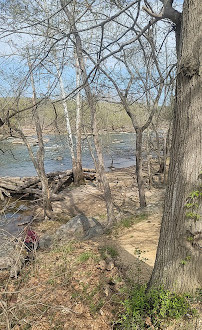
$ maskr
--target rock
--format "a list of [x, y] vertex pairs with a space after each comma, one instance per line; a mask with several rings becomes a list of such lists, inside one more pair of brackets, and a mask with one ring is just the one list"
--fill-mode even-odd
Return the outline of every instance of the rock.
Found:
[[81, 303], [77, 303], [74, 307], [74, 313], [79, 314], [83, 314], [85, 309], [85, 308]]
[[101, 316], [104, 316], [104, 312], [101, 308], [100, 311], [99, 311]]
[[89, 218], [84, 215], [78, 215], [73, 218], [69, 220], [66, 224], [62, 225], [56, 232], [55, 236], [56, 240], [61, 240], [65, 239], [65, 240], [74, 238], [83, 239], [89, 239], [96, 236], [104, 234], [103, 233], [103, 229], [101, 225], [97, 220], [93, 218]]
[[106, 262], [105, 260], [101, 260], [97, 266], [98, 269], [110, 271], [115, 267], [114, 262], [111, 260]]
[[8, 257], [0, 257], [0, 270], [4, 270], [10, 268], [13, 262], [12, 258]]
[[109, 287], [105, 287], [104, 292], [107, 298], [109, 296], [110, 292], [110, 288]]
[[106, 267], [107, 272], [108, 271], [111, 271], [115, 266], [114, 267], [114, 263], [111, 259], [111, 261], [109, 261]]
[[50, 247], [52, 243], [53, 239], [52, 236], [46, 235], [42, 236], [39, 240], [39, 248], [44, 249], [46, 249]]
[[25, 262], [26, 258], [28, 254], [26, 250], [22, 247], [22, 241], [14, 240], [4, 234], [5, 235], [0, 235], [0, 270], [6, 270], [10, 271], [10, 276], [13, 277], [17, 278], [17, 276], [20, 272]]
[[13, 262], [10, 269], [10, 277], [13, 278], [17, 278], [17, 277], [21, 271], [25, 263], [25, 258], [22, 256], [20, 256], [17, 260], [13, 260]]
[[63, 157], [61, 156], [59, 156], [54, 159], [58, 161], [64, 160], [63, 159]]
[[151, 319], [148, 315], [145, 319], [145, 325], [151, 329], [154, 329], [154, 327], [152, 323]]

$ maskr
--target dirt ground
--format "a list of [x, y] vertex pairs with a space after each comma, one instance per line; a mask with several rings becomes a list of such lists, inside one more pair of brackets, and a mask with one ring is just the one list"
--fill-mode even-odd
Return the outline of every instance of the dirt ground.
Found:
[[[133, 276], [136, 272], [137, 267], [136, 263], [140, 260], [143, 261], [142, 266], [142, 282], [148, 282], [154, 264], [159, 236], [162, 213], [163, 202], [165, 189], [163, 185], [156, 186], [146, 190], [147, 208], [143, 209], [139, 209], [138, 193], [134, 167], [128, 167], [130, 168], [118, 169], [107, 174], [109, 180], [115, 207], [115, 211], [117, 222], [117, 227], [112, 234], [101, 238], [100, 244], [111, 245], [117, 248], [119, 255], [119, 261], [122, 267], [125, 267], [129, 276]], [[80, 214], [84, 214], [87, 216], [94, 217], [103, 224], [106, 224], [107, 219], [106, 212], [106, 206], [102, 192], [97, 182], [86, 181], [85, 185], [78, 187], [71, 186], [63, 190], [59, 195], [64, 199], [53, 203], [53, 209], [59, 221], [65, 221], [74, 216]], [[48, 228], [46, 228], [46, 221], [37, 229], [43, 232], [47, 230], [54, 231], [56, 227], [47, 223]]]

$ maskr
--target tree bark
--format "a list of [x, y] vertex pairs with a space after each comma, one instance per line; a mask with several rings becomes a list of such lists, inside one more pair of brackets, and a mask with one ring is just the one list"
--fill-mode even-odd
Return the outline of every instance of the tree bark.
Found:
[[140, 206], [141, 208], [146, 207], [146, 200], [145, 195], [144, 182], [142, 170], [142, 147], [143, 133], [141, 128], [137, 129], [136, 130], [136, 173], [138, 188], [139, 198]]
[[[202, 285], [202, 258], [200, 254], [201, 244], [202, 212], [202, 202], [201, 197], [189, 197], [193, 191], [198, 191], [201, 195], [202, 189], [201, 171], [202, 169], [202, 114], [201, 110], [202, 98], [202, 92], [201, 88], [202, 78], [202, 42], [201, 37], [202, 33], [201, 0], [185, 0], [184, 4], [181, 36], [180, 55], [178, 59], [176, 97], [176, 102], [173, 126], [173, 135], [171, 149], [171, 160], [168, 177], [168, 183], [165, 200], [164, 210], [161, 229], [155, 264], [149, 286], [163, 284], [166, 288], [174, 290], [178, 292], [192, 292]], [[196, 206], [188, 207], [193, 201], [199, 205], [198, 208]]]

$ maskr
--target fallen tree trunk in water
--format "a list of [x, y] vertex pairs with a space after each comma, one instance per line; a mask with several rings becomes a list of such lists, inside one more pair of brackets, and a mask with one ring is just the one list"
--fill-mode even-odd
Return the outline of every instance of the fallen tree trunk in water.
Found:
[[[5, 197], [12, 197], [16, 195], [26, 195], [26, 197], [42, 197], [41, 183], [39, 177], [22, 177], [24, 178], [16, 177], [2, 177], [0, 180], [0, 198], [2, 201]], [[68, 186], [74, 181], [73, 174], [72, 170], [65, 171], [61, 171], [53, 172], [47, 174], [48, 182], [50, 188], [53, 194], [53, 198], [55, 198], [54, 195], [58, 193], [63, 189]], [[83, 171], [85, 180], [90, 180], [92, 181], [96, 179], [96, 173], [94, 169], [89, 169], [85, 168]]]

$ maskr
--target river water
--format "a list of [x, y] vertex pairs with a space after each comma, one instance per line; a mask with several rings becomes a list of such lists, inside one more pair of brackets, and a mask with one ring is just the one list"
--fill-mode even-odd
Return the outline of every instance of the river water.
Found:
[[[135, 164], [135, 135], [132, 133], [113, 133], [111, 134], [105, 134], [101, 135], [102, 146], [103, 150], [105, 164], [106, 168], [110, 166], [113, 159], [113, 164], [115, 168], [127, 167]], [[1, 142], [0, 145], [0, 177], [7, 176], [18, 176], [22, 177], [27, 176], [32, 176], [37, 175], [29, 156], [26, 146], [19, 144], [13, 144], [11, 138], [9, 141]], [[45, 146], [45, 169], [47, 173], [49, 172], [70, 169], [72, 168], [70, 155], [68, 147], [67, 139], [65, 135], [58, 136], [50, 135], [46, 135], [45, 138], [46, 141]], [[88, 141], [83, 140], [82, 153], [82, 157], [83, 167], [93, 168], [94, 164], [89, 151]], [[32, 148], [35, 155], [39, 146], [35, 145]]]

